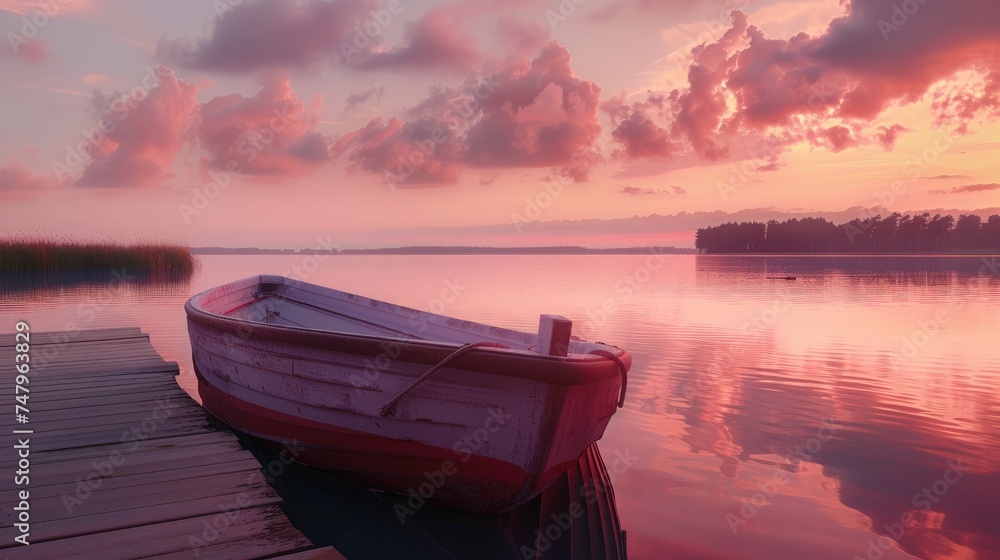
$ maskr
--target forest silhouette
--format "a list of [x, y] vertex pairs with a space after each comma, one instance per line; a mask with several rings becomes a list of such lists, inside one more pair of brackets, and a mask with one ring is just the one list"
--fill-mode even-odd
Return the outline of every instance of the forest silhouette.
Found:
[[782, 221], [726, 223], [696, 230], [695, 246], [699, 251], [707, 253], [884, 253], [970, 252], [1000, 249], [1000, 215], [992, 215], [985, 221], [978, 215], [962, 213], [957, 220], [951, 215], [931, 215], [927, 213], [912, 216], [894, 213], [884, 218], [880, 215], [864, 218], [860, 217], [838, 226], [825, 218], [812, 217]]

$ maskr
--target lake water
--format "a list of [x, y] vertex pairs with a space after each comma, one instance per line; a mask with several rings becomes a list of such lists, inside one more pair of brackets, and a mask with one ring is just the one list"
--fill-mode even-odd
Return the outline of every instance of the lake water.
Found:
[[619, 513], [632, 559], [690, 558], [707, 559], [1000, 558], [1000, 260], [993, 257], [775, 257], [618, 255], [612, 256], [201, 256], [201, 269], [188, 281], [178, 283], [104, 282], [10, 285], [0, 287], [0, 323], [11, 333], [16, 320], [27, 320], [34, 331], [65, 329], [71, 320], [81, 328], [140, 325], [162, 356], [181, 363], [180, 385], [196, 396], [183, 304], [192, 293], [257, 273], [278, 273], [416, 308], [532, 332], [542, 312], [573, 318], [575, 334], [626, 348], [634, 355], [625, 408], [615, 415], [599, 447], [612, 472]]

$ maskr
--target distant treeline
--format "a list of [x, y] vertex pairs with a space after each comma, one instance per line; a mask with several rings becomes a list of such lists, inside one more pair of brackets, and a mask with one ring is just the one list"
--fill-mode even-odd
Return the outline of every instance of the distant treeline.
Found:
[[838, 225], [823, 218], [792, 219], [783, 221], [727, 223], [713, 227], [699, 228], [696, 233], [695, 246], [700, 251], [710, 253], [766, 253], [931, 252], [989, 250], [1000, 248], [1000, 215], [993, 215], [985, 222], [977, 215], [960, 215], [957, 221], [950, 215], [931, 215], [927, 213], [912, 216], [894, 213], [886, 217], [879, 215], [865, 219], [860, 218]]
[[645, 254], [653, 253], [664, 254], [686, 254], [695, 253], [692, 249], [669, 247], [641, 247], [598, 249], [573, 246], [533, 247], [493, 247], [447, 246], [411, 246], [404, 247], [361, 249], [343, 249], [338, 251], [333, 249], [304, 249], [300, 250], [284, 249], [234, 248], [211, 247], [195, 248], [191, 251], [198, 254], [272, 254], [295, 255], [318, 254], [335, 254], [354, 255], [358, 254], [407, 255], [450, 255], [473, 254], [547, 255], [560, 254]]

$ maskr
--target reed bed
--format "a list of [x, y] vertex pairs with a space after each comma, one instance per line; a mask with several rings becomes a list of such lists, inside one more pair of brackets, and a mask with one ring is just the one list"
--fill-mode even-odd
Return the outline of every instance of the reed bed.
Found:
[[198, 263], [186, 245], [148, 241], [75, 240], [68, 238], [42, 238], [13, 236], [0, 239], [0, 273], [7, 275], [40, 274], [59, 274], [81, 272], [108, 272], [125, 270], [129, 274], [147, 274], [151, 277], [190, 277]]

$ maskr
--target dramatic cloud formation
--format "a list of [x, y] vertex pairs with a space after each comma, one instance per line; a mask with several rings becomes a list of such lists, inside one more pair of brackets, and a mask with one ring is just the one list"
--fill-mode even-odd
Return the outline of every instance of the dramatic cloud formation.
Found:
[[202, 147], [209, 152], [207, 164], [213, 169], [223, 169], [238, 164], [241, 173], [268, 175], [295, 175], [311, 169], [330, 158], [330, 145], [327, 137], [314, 130], [322, 98], [314, 98], [312, 107], [306, 107], [292, 88], [288, 75], [274, 74], [266, 79], [261, 90], [252, 97], [235, 94], [216, 97], [201, 106], [197, 113], [197, 132]]
[[814, 38], [801, 34], [787, 41], [766, 39], [761, 31], [753, 26], [747, 29], [748, 46], [738, 53], [735, 66], [726, 83], [738, 101], [737, 120], [754, 126], [784, 124], [793, 117], [814, 112], [824, 112], [836, 117], [873, 119], [892, 103], [918, 101], [932, 85], [962, 69], [997, 64], [990, 54], [1000, 43], [995, 24], [1000, 16], [1000, 5], [993, 2], [930, 2], [918, 5], [918, 10], [910, 16], [902, 12], [894, 0], [851, 0], [846, 15], [833, 21], [824, 35]]
[[466, 140], [466, 159], [470, 164], [488, 167], [558, 167], [578, 180], [586, 180], [593, 156], [594, 144], [601, 131], [598, 116], [601, 89], [595, 82], [579, 79], [572, 70], [570, 53], [554, 41], [547, 44], [533, 61], [517, 55], [504, 60], [492, 75], [491, 80], [496, 83], [495, 90], [482, 100], [482, 116], [469, 131]]
[[[199, 106], [194, 85], [178, 80], [168, 68], [156, 87], [114, 104], [103, 94], [93, 96], [98, 115], [112, 125], [108, 132], [97, 131], [76, 163], [66, 163], [82, 186], [144, 186], [165, 178], [176, 155], [187, 141], [206, 172], [238, 166], [242, 174], [289, 176], [309, 172], [332, 160], [344, 160], [352, 171], [377, 174], [394, 184], [417, 186], [455, 184], [466, 170], [475, 169], [484, 185], [494, 182], [497, 169], [545, 168], [580, 181], [587, 180], [594, 165], [611, 155], [627, 171], [671, 168], [664, 160], [683, 166], [752, 158], [753, 171], [778, 171], [780, 156], [795, 144], [836, 152], [878, 146], [889, 152], [909, 129], [886, 116], [913, 124], [913, 117], [885, 110], [923, 100], [931, 106], [930, 122], [967, 134], [970, 124], [1000, 117], [1000, 3], [977, 0], [910, 2], [904, 11], [899, 0], [842, 0], [843, 13], [822, 32], [770, 38], [741, 11], [732, 11], [729, 27], [687, 53], [687, 75], [681, 87], [601, 99], [601, 86], [574, 73], [570, 51], [552, 39], [534, 0], [441, 3], [428, 8], [375, 0], [222, 1], [203, 38], [160, 39], [157, 56], [186, 68], [212, 72], [247, 72], [269, 76], [255, 95], [219, 95]], [[434, 87], [410, 107], [352, 123], [353, 130], [335, 139], [318, 131], [321, 97], [303, 103], [284, 71], [325, 69], [310, 79], [321, 79], [329, 68], [342, 75], [350, 69], [395, 74], [408, 69], [458, 72], [467, 78], [457, 87]], [[679, 0], [615, 0], [575, 14], [582, 19], [677, 15], [690, 10], [694, 17], [705, 17], [705, 11]], [[380, 105], [385, 91], [409, 77], [389, 76], [369, 80], [362, 91], [336, 90], [348, 121]], [[89, 68], [78, 73], [86, 85], [117, 83]], [[23, 1], [0, 2], [0, 9], [27, 14], [37, 3]], [[25, 60], [45, 60], [45, 41], [35, 38], [35, 55], [22, 45]], [[623, 194], [681, 194], [666, 190], [627, 187]], [[381, 33], [394, 25], [398, 43], [386, 45]], [[746, 7], [748, 0], [725, 0], [723, 7]], [[78, 95], [79, 90], [48, 89]], [[408, 93], [392, 91], [393, 100]]]
[[937, 194], [951, 194], [970, 193], [996, 190], [1000, 189], [1000, 184], [996, 183], [988, 183], [986, 184], [975, 184], [967, 185], [941, 190], [934, 190], [928, 191]]
[[[697, 47], [692, 53], [692, 61], [688, 75], [688, 88], [669, 92], [647, 92], [646, 99], [627, 105], [624, 93], [602, 104], [602, 110], [610, 115], [614, 128], [611, 137], [622, 145], [624, 155], [631, 158], [669, 158], [682, 149], [689, 149], [706, 160], [717, 160], [728, 155], [729, 149], [721, 140], [720, 130], [728, 105], [727, 92], [722, 87], [735, 66], [736, 57], [729, 55], [742, 41], [747, 30], [747, 19], [741, 12], [733, 12], [733, 26], [718, 42]], [[662, 126], [653, 120], [651, 113], [670, 121], [669, 126]]]
[[729, 53], [743, 37], [747, 30], [746, 16], [740, 12], [733, 12], [733, 26], [718, 42], [697, 48], [694, 53], [694, 62], [690, 68], [688, 76], [689, 86], [686, 92], [673, 92], [670, 97], [675, 98], [677, 109], [671, 129], [672, 136], [685, 138], [697, 154], [708, 160], [715, 160], [727, 154], [728, 148], [720, 143], [715, 137], [727, 107], [727, 98], [720, 86], [728, 77], [736, 65], [735, 57], [728, 57]]
[[143, 187], [155, 185], [163, 176], [181, 148], [196, 105], [197, 86], [177, 79], [171, 69], [161, 66], [155, 70], [157, 84], [146, 92], [140, 89], [131, 96], [114, 102], [101, 116], [102, 127], [91, 137], [90, 162], [77, 182], [82, 187]]
[[[647, 100], [627, 105], [621, 97], [606, 101], [603, 108], [612, 118], [614, 139], [622, 146], [622, 153], [631, 158], [671, 157], [681, 145], [709, 162], [730, 156], [730, 147], [765, 142], [780, 153], [788, 145], [804, 141], [836, 151], [874, 143], [889, 151], [906, 128], [897, 124], [882, 124], [876, 121], [889, 106], [916, 102], [932, 92], [938, 124], [956, 122], [958, 132], [966, 133], [969, 121], [1000, 116], [1000, 34], [996, 31], [1000, 15], [1000, 3], [976, 1], [912, 3], [918, 8], [905, 13], [894, 0], [849, 0], [844, 16], [833, 20], [825, 33], [815, 38], [801, 33], [789, 39], [769, 39], [739, 11], [732, 12], [733, 26], [715, 43], [701, 45], [692, 50], [687, 86], [668, 92], [649, 92]], [[978, 76], [971, 87], [933, 88], [954, 78], [962, 71]], [[654, 98], [660, 107], [667, 100], [661, 119], [648, 110]]]
[[595, 83], [579, 79], [572, 71], [569, 51], [551, 41], [533, 61], [515, 54], [490, 66], [493, 72], [486, 77], [470, 76], [460, 88], [436, 88], [423, 100], [407, 112], [403, 119], [373, 120], [363, 129], [351, 133], [337, 142], [348, 151], [348, 159], [362, 170], [388, 174], [392, 182], [415, 184], [449, 183], [457, 181], [461, 169], [466, 166], [489, 168], [510, 167], [555, 167], [579, 180], [585, 180], [591, 164], [596, 159], [594, 144], [601, 131], [597, 117], [600, 89]]

